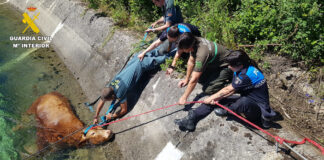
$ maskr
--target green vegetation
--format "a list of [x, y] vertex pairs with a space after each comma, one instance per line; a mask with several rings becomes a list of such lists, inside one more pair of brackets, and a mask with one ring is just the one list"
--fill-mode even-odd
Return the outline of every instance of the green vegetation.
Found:
[[[187, 59], [179, 59], [176, 64], [176, 66], [175, 71], [182, 74], [183, 75], [185, 75], [186, 71], [186, 65]], [[161, 69], [164, 71], [166, 71], [169, 65], [171, 65], [173, 60], [172, 58], [168, 58], [168, 60], [167, 58], [164, 64], [161, 64]]]
[[[0, 134], [0, 142], [1, 140], [0, 147], [0, 151], [1, 149], [0, 155], [0, 159], [16, 159], [18, 158], [18, 154], [15, 149], [14, 146], [14, 140], [11, 138], [14, 137], [14, 134], [11, 129], [12, 125], [6, 118], [8, 118], [13, 117], [9, 114], [7, 113], [2, 110], [0, 110], [0, 125], [1, 129]], [[5, 100], [4, 101], [4, 97], [0, 91], [0, 106], [1, 108], [8, 107], [8, 106]]]
[[108, 34], [101, 46], [101, 49], [105, 48], [103, 47], [106, 46], [106, 44], [110, 41], [113, 36], [115, 32], [117, 27], [113, 27], [109, 33]]
[[[323, 39], [324, 27], [322, 22], [323, 18], [323, 2], [319, 0], [265, 0], [261, 1], [253, 0], [183, 0], [176, 3], [181, 7], [185, 22], [193, 24], [199, 27], [204, 37], [222, 44], [234, 49], [243, 44], [252, 44], [256, 46], [248, 53], [258, 54], [266, 50], [282, 55], [288, 56], [295, 60], [303, 61], [309, 66], [322, 66], [324, 63], [324, 44]], [[160, 10], [153, 4], [151, 0], [86, 0], [91, 8], [99, 9], [115, 19], [116, 24], [127, 27], [131, 27], [142, 31], [151, 23], [162, 15]], [[281, 46], [266, 46], [269, 44], [281, 44]], [[258, 60], [262, 57], [254, 56]]]

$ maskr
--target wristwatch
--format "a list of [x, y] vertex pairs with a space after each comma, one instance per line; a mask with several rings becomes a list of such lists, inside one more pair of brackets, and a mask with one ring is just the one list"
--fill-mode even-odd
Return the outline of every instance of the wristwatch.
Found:
[[171, 65], [169, 65], [168, 68], [174, 69], [177, 68]]

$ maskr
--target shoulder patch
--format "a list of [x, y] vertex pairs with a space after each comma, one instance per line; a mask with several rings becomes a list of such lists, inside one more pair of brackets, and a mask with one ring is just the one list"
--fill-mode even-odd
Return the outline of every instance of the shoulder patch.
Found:
[[242, 83], [242, 80], [238, 77], [236, 77], [234, 83], [237, 85]]
[[167, 16], [170, 17], [172, 16], [172, 13], [168, 13]]
[[195, 67], [200, 69], [202, 67], [202, 63], [200, 61], [196, 61], [195, 63]]
[[118, 80], [114, 80], [111, 84], [111, 86], [114, 86], [117, 90], [119, 87], [119, 85], [120, 81]]

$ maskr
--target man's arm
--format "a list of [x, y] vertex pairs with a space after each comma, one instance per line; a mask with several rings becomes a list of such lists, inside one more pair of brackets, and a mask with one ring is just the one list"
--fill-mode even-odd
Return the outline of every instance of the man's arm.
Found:
[[104, 102], [101, 98], [98, 103], [97, 109], [96, 110], [96, 114], [95, 114], [93, 123], [95, 124], [99, 121], [97, 119], [100, 112], [105, 103], [105, 100]]
[[171, 26], [171, 22], [169, 21], [167, 21], [165, 25], [164, 23], [164, 25], [154, 29], [156, 30], [154, 31], [162, 31], [166, 29]]
[[118, 118], [126, 114], [127, 112], [127, 99], [126, 101], [120, 104], [121, 109], [122, 110], [118, 111], [111, 116], [114, 118]]
[[155, 26], [156, 25], [160, 23], [163, 23], [164, 21], [164, 16], [163, 16], [156, 21], [157, 22], [152, 23], [151, 27], [154, 28]]
[[166, 29], [171, 26], [171, 22], [167, 21], [169, 22], [165, 22], [167, 23], [162, 26], [156, 28], [148, 29], [144, 32], [149, 32], [147, 33], [157, 31], [162, 31]]
[[153, 32], [157, 30], [157, 28], [154, 28], [156, 25], [164, 22], [164, 18], [162, 15], [162, 17], [153, 23], [151, 25], [152, 28], [150, 28], [144, 31], [147, 32], [150, 33], [148, 32]]
[[194, 89], [199, 79], [202, 74], [202, 72], [198, 72], [194, 71], [192, 74], [192, 75], [189, 82], [188, 86], [185, 91], [181, 98], [179, 100], [179, 104], [181, 105], [186, 104], [184, 103], [188, 100], [187, 99], [191, 93]]
[[177, 52], [173, 60], [171, 65], [175, 67], [176, 65], [177, 60], [180, 58], [183, 52], [182, 50], [177, 50]]
[[174, 68], [168, 68], [166, 74], [169, 75], [171, 74], [176, 66], [176, 63], [179, 58], [180, 58], [182, 53], [183, 53], [182, 50], [177, 50], [175, 57], [174, 56], [171, 66]]
[[235, 90], [232, 85], [233, 84], [229, 85], [226, 87], [225, 87], [216, 93], [212, 95], [204, 100], [204, 103], [209, 104], [214, 104], [216, 100], [217, 101], [218, 101], [235, 93]]
[[195, 65], [195, 58], [191, 56], [190, 57], [187, 64], [187, 70], [185, 79], [180, 81], [178, 84], [178, 87], [182, 88], [183, 87], [187, 85], [190, 79], [191, 74]]
[[140, 54], [139, 53], [138, 58], [142, 61], [146, 53], [154, 49], [163, 43], [162, 42], [159, 38], [158, 40], [157, 40], [150, 45], [147, 49]]

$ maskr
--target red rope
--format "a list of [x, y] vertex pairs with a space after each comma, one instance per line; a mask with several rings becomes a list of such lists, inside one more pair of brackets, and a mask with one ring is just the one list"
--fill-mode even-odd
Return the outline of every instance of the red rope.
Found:
[[[120, 119], [107, 123], [101, 125], [95, 126], [90, 129], [93, 129], [99, 127], [107, 126], [108, 125], [122, 121], [128, 120], [128, 119], [140, 116], [146, 114], [156, 111], [161, 110], [172, 107], [178, 105], [178, 103], [174, 104], [167, 106], [159, 108], [149, 111], [135, 115], [127, 117]], [[186, 104], [201, 103], [203, 102], [201, 101], [195, 101], [191, 102], [186, 102]]]
[[324, 155], [324, 148], [320, 145], [314, 141], [308, 138], [304, 138], [303, 140], [299, 142], [297, 141], [293, 141], [287, 140], [278, 136], [275, 136], [268, 132], [251, 122], [234, 112], [226, 107], [222, 105], [217, 102], [215, 104], [221, 107], [237, 117], [254, 127], [258, 129], [264, 133], [270, 136], [275, 139], [275, 140], [281, 144], [284, 142], [294, 144], [300, 145], [298, 144], [303, 144], [307, 141], [314, 145], [315, 146], [319, 149], [320, 149], [323, 155]]
[[[275, 140], [281, 144], [284, 142], [294, 144], [300, 145], [298, 144], [303, 144], [307, 141], [309, 142], [321, 150], [321, 151], [324, 156], [324, 148], [320, 145], [314, 141], [308, 138], [304, 138], [303, 140], [299, 142], [297, 141], [293, 141], [287, 140], [278, 136], [275, 136], [258, 126], [251, 122], [234, 112], [228, 108], [216, 102], [215, 104], [221, 107], [237, 117], [242, 120], [254, 127], [258, 129], [264, 133], [275, 139]], [[111, 124], [116, 123], [130, 119], [136, 117], [153, 112], [160, 110], [166, 109], [175, 106], [179, 104], [178, 103], [159, 108], [149, 111], [135, 115], [127, 117], [120, 119], [107, 123], [101, 125], [95, 126], [89, 129], [94, 129], [94, 128], [106, 126]], [[203, 103], [203, 101], [194, 101], [190, 102], [186, 102], [186, 104], [201, 103]]]

